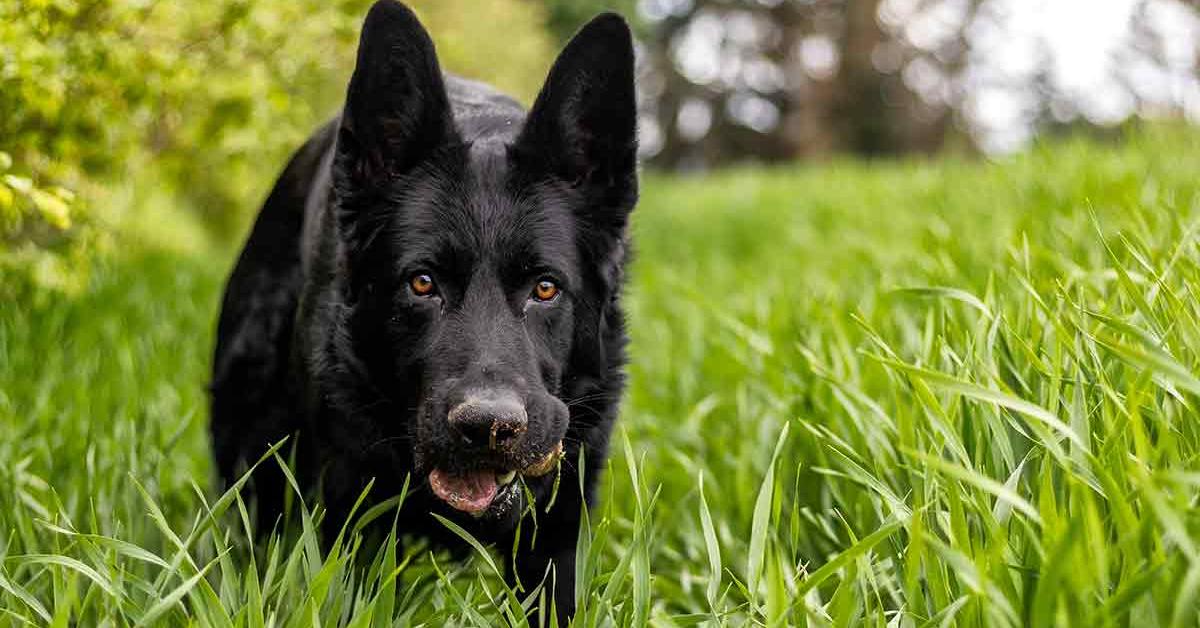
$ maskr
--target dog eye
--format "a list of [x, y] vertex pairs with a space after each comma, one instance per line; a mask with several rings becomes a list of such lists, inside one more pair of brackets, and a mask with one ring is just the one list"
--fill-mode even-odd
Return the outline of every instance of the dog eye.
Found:
[[550, 301], [557, 297], [560, 291], [559, 288], [553, 281], [546, 279], [541, 279], [535, 286], [533, 292], [533, 298], [539, 301]]
[[415, 275], [410, 279], [409, 284], [410, 288], [415, 295], [425, 297], [433, 295], [435, 291], [435, 283], [430, 275], [424, 273], [420, 273]]

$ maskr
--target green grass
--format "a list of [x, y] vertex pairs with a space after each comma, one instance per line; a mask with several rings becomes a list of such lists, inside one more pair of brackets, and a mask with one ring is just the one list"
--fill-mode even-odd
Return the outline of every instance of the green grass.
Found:
[[[886, 626], [1192, 626], [1200, 622], [1200, 312], [1200, 135], [1162, 128], [1135, 136], [1119, 148], [1067, 141], [1000, 163], [850, 163], [722, 173], [700, 181], [648, 177], [635, 225], [638, 254], [629, 295], [632, 335], [631, 384], [603, 489], [582, 549], [580, 624]], [[218, 291], [232, 256], [227, 252], [173, 253], [124, 244], [82, 297], [0, 306], [0, 625], [488, 625], [521, 615], [515, 604], [540, 602], [506, 595], [489, 557], [457, 562], [417, 544], [366, 556], [351, 530], [336, 547], [318, 547], [309, 516], [298, 516], [289, 535], [256, 552], [247, 551], [241, 502], [210, 490], [204, 392]]]

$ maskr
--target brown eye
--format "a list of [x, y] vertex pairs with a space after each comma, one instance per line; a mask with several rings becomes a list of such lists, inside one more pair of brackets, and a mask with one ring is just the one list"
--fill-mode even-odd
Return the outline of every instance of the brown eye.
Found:
[[539, 301], [549, 301], [558, 296], [560, 290], [558, 286], [552, 281], [544, 279], [538, 282], [535, 287], [533, 293], [533, 297]]
[[415, 295], [423, 297], [433, 295], [435, 288], [434, 281], [429, 274], [415, 274], [410, 280], [409, 284], [412, 291]]

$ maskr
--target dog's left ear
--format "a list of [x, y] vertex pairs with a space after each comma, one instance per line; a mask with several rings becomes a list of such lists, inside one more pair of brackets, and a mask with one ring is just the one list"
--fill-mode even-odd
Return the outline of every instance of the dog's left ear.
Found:
[[554, 63], [514, 147], [521, 163], [532, 165], [574, 186], [583, 186], [589, 197], [599, 206], [591, 209], [617, 209], [621, 223], [636, 200], [636, 102], [634, 80], [634, 48], [629, 27], [619, 15], [607, 13], [594, 18], [573, 37]]

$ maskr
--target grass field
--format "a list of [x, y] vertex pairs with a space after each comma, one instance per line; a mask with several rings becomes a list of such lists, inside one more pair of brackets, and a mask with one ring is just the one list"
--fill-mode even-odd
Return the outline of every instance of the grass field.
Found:
[[[1193, 626], [1200, 622], [1200, 304], [1200, 135], [1160, 128], [1134, 136], [1121, 148], [1066, 141], [999, 163], [851, 163], [723, 173], [699, 181], [648, 177], [636, 220], [637, 258], [629, 295], [632, 342], [631, 384], [598, 508], [580, 550], [580, 625], [1024, 626]], [[79, 298], [0, 305], [0, 625], [490, 625], [522, 614], [499, 580], [493, 556], [454, 562], [419, 545], [363, 557], [351, 532], [334, 547], [318, 547], [309, 516], [299, 516], [290, 535], [255, 553], [247, 550], [240, 501], [211, 490], [204, 393], [218, 293], [233, 252], [158, 250], [128, 240], [96, 271], [93, 289]]]

